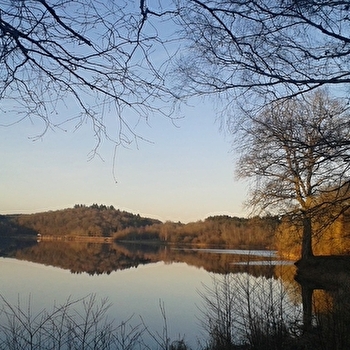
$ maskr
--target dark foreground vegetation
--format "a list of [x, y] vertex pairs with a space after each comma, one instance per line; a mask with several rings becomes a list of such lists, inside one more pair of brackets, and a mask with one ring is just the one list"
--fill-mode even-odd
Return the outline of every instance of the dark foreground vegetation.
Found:
[[[173, 222], [168, 221], [164, 223], [160, 221], [116, 209], [112, 206], [94, 204], [90, 206], [79, 205], [66, 209], [26, 215], [0, 215], [0, 237], [35, 237], [39, 235], [41, 240], [83, 240], [96, 239], [139, 242], [144, 241], [171, 244], [188, 244], [204, 246], [215, 246], [277, 249], [281, 256], [297, 260], [300, 255], [300, 242], [302, 234], [302, 224], [295, 218], [270, 216], [245, 218], [231, 217], [226, 215], [209, 217], [204, 220], [189, 223]], [[313, 246], [314, 254], [321, 255], [347, 254], [350, 250], [350, 242], [348, 238], [350, 230], [349, 214], [345, 213], [325, 228], [320, 224], [317, 229], [317, 222], [314, 223], [315, 231]]]

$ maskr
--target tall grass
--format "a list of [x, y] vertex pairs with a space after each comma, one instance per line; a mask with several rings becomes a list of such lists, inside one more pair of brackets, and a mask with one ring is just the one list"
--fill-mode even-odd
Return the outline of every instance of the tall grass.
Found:
[[[336, 295], [330, 295], [330, 300], [322, 299], [322, 307], [313, 306], [312, 322], [310, 327], [303, 326], [304, 314], [299, 300], [292, 297], [296, 290], [291, 290], [279, 279], [252, 276], [245, 273], [214, 275], [210, 285], [204, 285], [200, 293], [202, 303], [200, 307], [201, 313], [199, 319], [204, 331], [202, 344], [198, 345], [198, 350], [306, 350], [310, 349], [339, 350], [350, 349], [350, 304], [349, 299], [350, 287], [346, 286]], [[78, 300], [67, 300], [63, 305], [54, 305], [51, 310], [44, 309], [34, 315], [30, 301], [25, 306], [18, 301], [16, 305], [11, 304], [1, 297], [0, 323], [0, 350], [88, 350], [92, 349], [135, 350], [191, 350], [184, 339], [170, 340], [164, 303], [159, 304], [164, 328], [155, 332], [149, 329], [141, 317], [136, 327], [131, 318], [117, 325], [108, 318], [107, 312], [111, 305], [106, 299], [97, 300], [95, 294]]]
[[[93, 349], [100, 350], [149, 350], [153, 349], [166, 350], [185, 350], [189, 349], [183, 339], [171, 341], [168, 335], [168, 327], [164, 305], [160, 303], [161, 311], [164, 325], [162, 332], [151, 332], [142, 319], [136, 326], [132, 325], [131, 318], [115, 326], [114, 320], [109, 320], [107, 312], [111, 305], [107, 299], [97, 300], [95, 294], [78, 300], [67, 300], [63, 305], [54, 305], [52, 310], [44, 309], [34, 315], [30, 297], [26, 306], [22, 305], [19, 300], [15, 306], [11, 304], [0, 295], [0, 300], [2, 304], [0, 311], [0, 350], [89, 350]], [[144, 339], [145, 333], [154, 341], [154, 345], [147, 344]]]
[[63, 305], [54, 305], [52, 310], [43, 309], [38, 314], [33, 314], [30, 298], [27, 306], [21, 305], [20, 300], [14, 307], [1, 296], [2, 308], [0, 314], [2, 322], [0, 326], [0, 349], [13, 350], [56, 349], [82, 350], [97, 349], [105, 350], [110, 349], [117, 349], [128, 350], [135, 349], [139, 344], [143, 330], [140, 325], [133, 327], [128, 327], [128, 322], [115, 326], [113, 321], [108, 319], [106, 313], [110, 306], [106, 298], [97, 302], [95, 294], [78, 300], [67, 300]]
[[[304, 305], [292, 296], [295, 290], [289, 290], [288, 286], [279, 279], [260, 277], [256, 278], [248, 274], [226, 274], [213, 277], [212, 285], [204, 285], [201, 294], [202, 300], [200, 321], [208, 336], [204, 350], [338, 350], [350, 350], [350, 283], [342, 285], [339, 289], [328, 292], [320, 291], [315, 292], [310, 286], [302, 286], [311, 290], [309, 302], [302, 298]], [[310, 313], [306, 318], [305, 312]]]
[[294, 339], [299, 332], [302, 318], [302, 311], [300, 304], [292, 302], [288, 293], [280, 280], [270, 279], [263, 277], [256, 278], [248, 274], [226, 274], [219, 277], [213, 277], [213, 283], [209, 286], [203, 286], [203, 291], [200, 292], [203, 302], [201, 307], [202, 315], [199, 320], [209, 336], [206, 349], [215, 350], [238, 349], [294, 349], [295, 344]]

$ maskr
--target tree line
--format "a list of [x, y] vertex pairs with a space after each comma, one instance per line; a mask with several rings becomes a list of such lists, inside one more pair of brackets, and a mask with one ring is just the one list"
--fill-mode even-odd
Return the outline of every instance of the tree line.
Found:
[[151, 239], [174, 244], [191, 244], [213, 246], [227, 246], [272, 247], [274, 240], [274, 233], [279, 221], [277, 217], [261, 217], [246, 218], [232, 217], [225, 215], [220, 216], [212, 216], [205, 219], [185, 224], [180, 222], [168, 222], [138, 228], [130, 227], [115, 233], [114, 237], [118, 240], [129, 240], [133, 241]]
[[[94, 204], [90, 206], [80, 205], [65, 209], [27, 215], [6, 215], [0, 216], [0, 235], [8, 237], [38, 235], [64, 239], [73, 239], [79, 237], [109, 237], [116, 241], [145, 242], [154, 242], [168, 244], [180, 244], [204, 246], [217, 246], [228, 247], [277, 249], [282, 256], [297, 259], [300, 253], [300, 240], [303, 234], [303, 223], [300, 218], [292, 216], [273, 216], [269, 215], [262, 217], [258, 216], [247, 218], [233, 217], [226, 215], [211, 216], [203, 220], [188, 223], [174, 222], [169, 221], [163, 222], [116, 209], [112, 206]], [[350, 217], [349, 213], [344, 213], [326, 227], [322, 227], [322, 220], [313, 219], [313, 227], [318, 233], [313, 242], [313, 248], [317, 254], [342, 254], [350, 251], [349, 237], [350, 227]]]
[[138, 214], [134, 214], [116, 209], [112, 206], [93, 204], [89, 206], [78, 204], [74, 208], [30, 214], [14, 215], [5, 215], [0, 217], [0, 231], [4, 235], [10, 236], [16, 234], [31, 234], [44, 236], [69, 237], [85, 236], [90, 237], [112, 237], [116, 240], [133, 241], [158, 241], [170, 243], [176, 243], [236, 246], [249, 245], [264, 247], [272, 247], [274, 232], [279, 221], [277, 217], [259, 217], [247, 218], [231, 217], [226, 215], [209, 217], [204, 220], [186, 223], [168, 221], [164, 223], [158, 220], [142, 217]]

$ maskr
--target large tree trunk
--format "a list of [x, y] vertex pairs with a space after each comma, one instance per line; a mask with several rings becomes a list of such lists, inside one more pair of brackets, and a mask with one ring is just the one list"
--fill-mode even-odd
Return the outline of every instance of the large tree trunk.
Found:
[[303, 234], [302, 238], [301, 257], [303, 259], [307, 259], [311, 257], [313, 257], [312, 242], [312, 226], [311, 219], [310, 217], [306, 215], [303, 219]]

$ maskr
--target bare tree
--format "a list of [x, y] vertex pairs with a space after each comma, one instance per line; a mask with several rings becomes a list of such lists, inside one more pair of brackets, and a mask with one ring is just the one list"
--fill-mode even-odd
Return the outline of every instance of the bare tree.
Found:
[[350, 32], [349, 1], [260, 0], [212, 0], [208, 1], [194, 0], [184, 1], [178, 0], [179, 14], [177, 18], [181, 26], [183, 35], [188, 41], [188, 46], [179, 63], [177, 73], [180, 77], [179, 90], [184, 91], [188, 94], [203, 95], [220, 93], [225, 105], [241, 101], [244, 108], [264, 106], [267, 101], [298, 95], [322, 86], [336, 86], [338, 90], [350, 82], [349, 56], [350, 52]]
[[241, 155], [237, 165], [237, 175], [241, 178], [253, 179], [248, 206], [262, 210], [273, 210], [277, 213], [297, 215], [301, 220], [303, 228], [301, 247], [302, 258], [307, 258], [313, 255], [312, 248], [312, 237], [316, 233], [312, 226], [316, 222], [329, 222], [339, 216], [349, 206], [350, 144], [350, 119], [347, 105], [341, 100], [332, 98], [324, 91], [320, 91], [307, 95], [305, 99], [297, 98], [277, 102], [265, 108], [261, 114], [250, 116], [242, 126], [239, 140]]
[[[165, 84], [165, 64], [170, 54], [160, 39], [155, 23], [160, 16], [167, 17], [167, 12], [156, 13], [148, 10], [144, 2], [84, 0], [71, 1], [61, 0], [50, 1], [42, 0], [1, 0], [0, 5], [0, 96], [2, 116], [0, 125], [10, 125], [26, 118], [43, 120], [43, 134], [51, 127], [67, 128], [65, 123], [74, 122], [75, 128], [86, 122], [92, 124], [98, 145], [103, 137], [118, 142], [131, 143], [137, 136], [134, 126], [141, 117], [147, 119], [153, 112], [171, 116], [173, 106], [168, 102], [172, 94]], [[154, 15], [151, 20], [147, 18], [150, 14]]]

